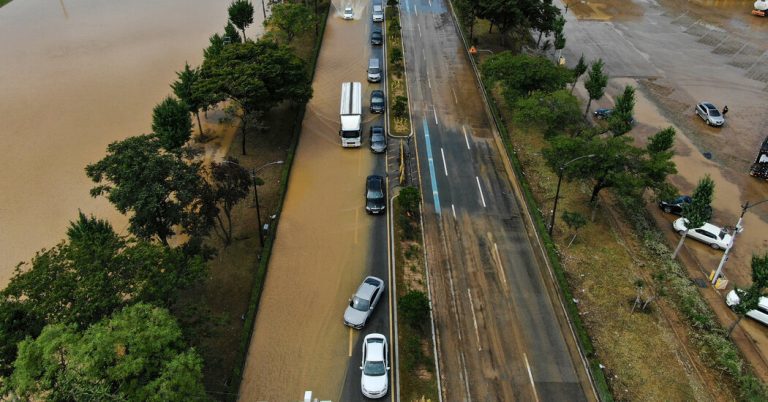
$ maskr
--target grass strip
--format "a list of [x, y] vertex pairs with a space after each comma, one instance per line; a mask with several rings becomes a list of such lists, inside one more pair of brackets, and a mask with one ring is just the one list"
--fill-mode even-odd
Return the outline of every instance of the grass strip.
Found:
[[399, 7], [389, 6], [386, 9], [386, 30], [387, 50], [385, 55], [387, 76], [388, 102], [389, 111], [388, 115], [389, 123], [389, 134], [398, 137], [407, 137], [411, 132], [410, 110], [408, 106], [408, 99], [407, 82], [405, 74], [404, 53], [404, 47], [402, 41], [399, 11]]

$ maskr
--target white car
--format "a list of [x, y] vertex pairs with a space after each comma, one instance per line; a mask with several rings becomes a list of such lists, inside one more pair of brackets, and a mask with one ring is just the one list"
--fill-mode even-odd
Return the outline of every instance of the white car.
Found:
[[383, 5], [375, 4], [373, 5], [372, 16], [372, 21], [375, 22], [383, 22], [384, 18], [384, 10], [382, 6]]
[[[768, 297], [760, 297], [759, 299], [757, 308], [749, 311], [746, 315], [765, 325], [768, 325]], [[737, 290], [731, 290], [726, 297], [726, 303], [730, 308], [740, 303], [740, 298], [736, 291]]]
[[[701, 227], [688, 230], [687, 236], [704, 243], [707, 244], [714, 249], [726, 249], [732, 246], [733, 243], [733, 239], [732, 235], [723, 229], [709, 223], [705, 223]], [[688, 220], [684, 218], [679, 218], [673, 222], [673, 228], [682, 236], [685, 232]]]
[[343, 12], [343, 19], [346, 20], [351, 20], [354, 18], [354, 14], [353, 7], [349, 6], [346, 6]]
[[361, 390], [364, 396], [375, 399], [383, 397], [387, 394], [389, 377], [387, 372], [391, 369], [388, 364], [388, 349], [386, 337], [381, 334], [374, 333], [368, 335], [364, 338], [362, 354], [362, 364], [360, 368], [362, 370], [361, 383]]

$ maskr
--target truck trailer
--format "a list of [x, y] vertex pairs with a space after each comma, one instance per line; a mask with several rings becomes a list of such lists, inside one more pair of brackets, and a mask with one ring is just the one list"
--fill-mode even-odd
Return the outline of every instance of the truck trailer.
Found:
[[361, 147], [362, 131], [361, 127], [362, 115], [362, 87], [360, 82], [343, 82], [341, 88], [340, 117], [340, 128], [339, 132], [342, 147]]

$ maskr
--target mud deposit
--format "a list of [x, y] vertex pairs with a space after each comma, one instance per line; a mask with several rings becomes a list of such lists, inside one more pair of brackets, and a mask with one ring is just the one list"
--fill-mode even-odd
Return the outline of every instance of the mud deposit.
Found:
[[[319, 399], [339, 400], [349, 357], [350, 345], [359, 335], [343, 325], [343, 314], [347, 298], [359, 283], [369, 252], [369, 235], [372, 225], [378, 217], [367, 216], [364, 210], [364, 183], [373, 166], [373, 159], [365, 141], [360, 149], [341, 149], [338, 136], [339, 87], [343, 81], [365, 81], [366, 62], [369, 50], [366, 18], [344, 21], [336, 11], [344, 8], [337, 2], [330, 14], [313, 84], [314, 94], [308, 106], [294, 162], [276, 239], [256, 320], [240, 391], [241, 401], [283, 401], [300, 399], [305, 390], [312, 390]], [[367, 16], [370, 11], [355, 4], [355, 16]], [[363, 100], [366, 105], [368, 92], [364, 91]], [[365, 108], [364, 121], [370, 117]]]
[[0, 9], [0, 107], [3, 128], [0, 132], [4, 153], [0, 161], [0, 287], [5, 286], [17, 262], [30, 259], [38, 249], [53, 246], [62, 239], [69, 221], [75, 218], [78, 210], [110, 220], [119, 232], [125, 233], [126, 219], [114, 210], [103, 198], [94, 199], [88, 194], [92, 184], [84, 173], [84, 166], [100, 159], [111, 142], [150, 131], [152, 108], [171, 92], [169, 85], [187, 60], [192, 65], [200, 63], [210, 35], [223, 29], [227, 19], [227, 1], [183, 0], [88, 1], [84, 0], [56, 1], [27, 0], [12, 2]]

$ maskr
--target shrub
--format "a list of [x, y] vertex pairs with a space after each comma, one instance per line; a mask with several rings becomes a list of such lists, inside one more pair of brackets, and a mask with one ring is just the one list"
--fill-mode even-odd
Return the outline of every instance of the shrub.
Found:
[[415, 218], [419, 218], [419, 190], [415, 187], [404, 187], [400, 192], [397, 199], [398, 204], [409, 217]]
[[426, 329], [426, 324], [429, 320], [430, 309], [429, 300], [427, 296], [424, 292], [411, 290], [403, 296], [398, 299], [398, 307], [400, 315], [408, 325], [415, 329], [424, 330]]
[[404, 119], [408, 116], [407, 110], [408, 106], [407, 105], [407, 97], [403, 96], [397, 96], [392, 107], [392, 110], [395, 117], [400, 119]]

